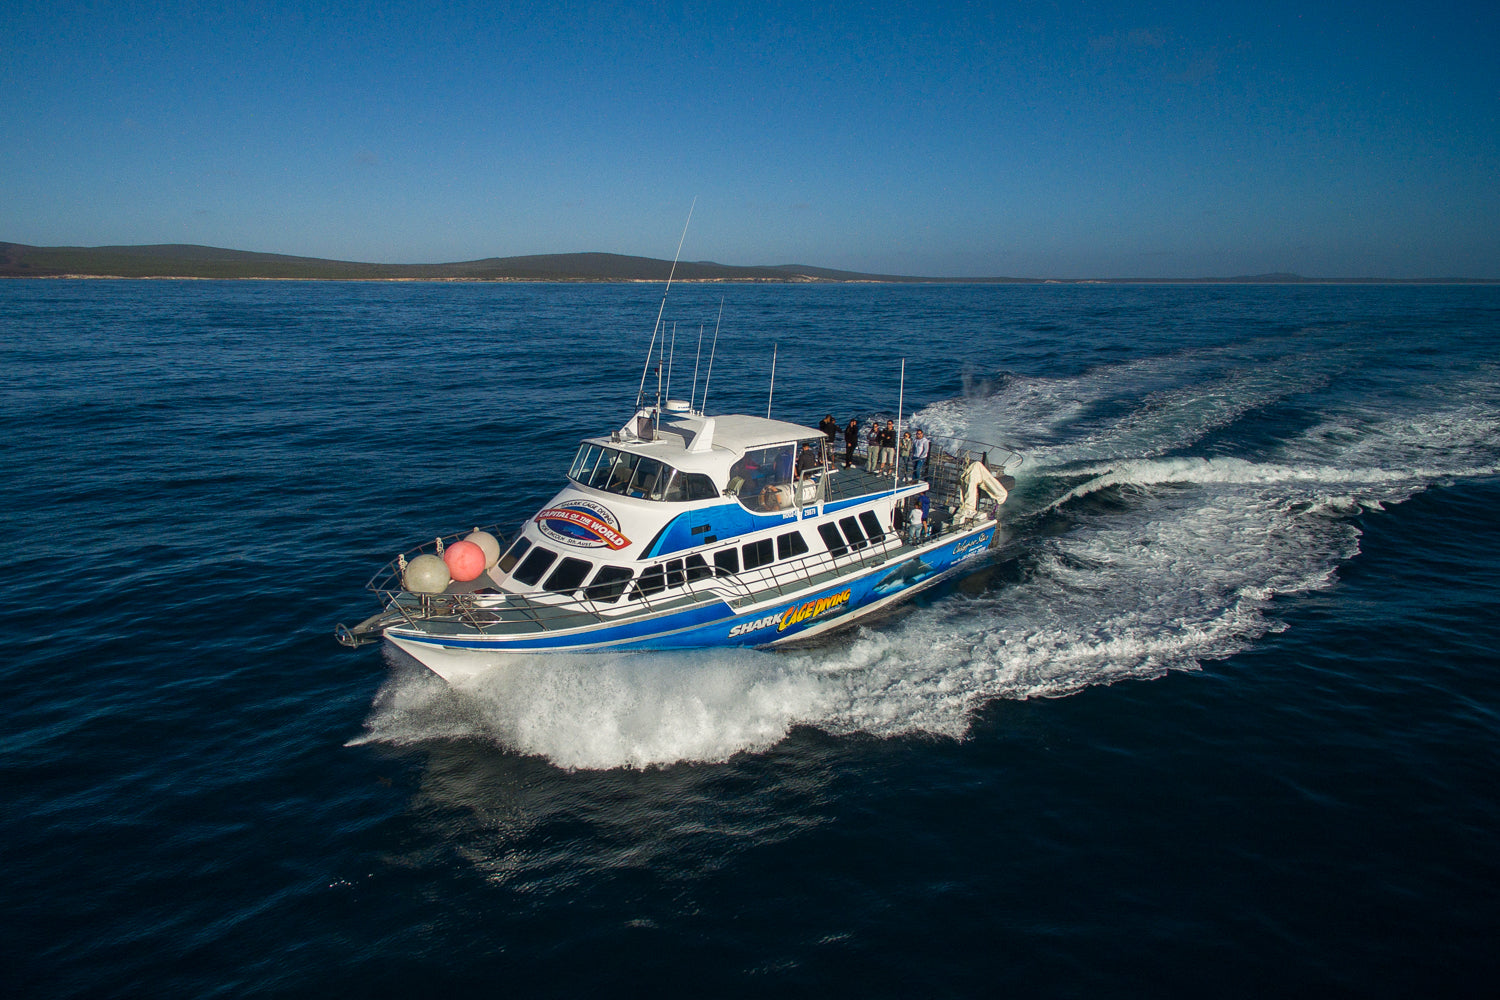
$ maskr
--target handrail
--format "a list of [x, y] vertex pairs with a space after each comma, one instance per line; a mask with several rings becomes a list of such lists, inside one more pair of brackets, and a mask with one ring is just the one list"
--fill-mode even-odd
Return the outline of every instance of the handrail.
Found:
[[[395, 579], [399, 558], [377, 576], [370, 588], [382, 596], [388, 612], [408, 625], [446, 620], [483, 632], [503, 624], [518, 624], [522, 616], [543, 631], [556, 627], [564, 619], [582, 614], [597, 622], [640, 617], [717, 598], [738, 606], [754, 603], [773, 593], [780, 595], [805, 588], [807, 581], [820, 573], [881, 565], [906, 546], [898, 532], [891, 530], [835, 557], [831, 551], [812, 553], [731, 575], [705, 577], [666, 588], [655, 595], [641, 593], [637, 600], [602, 602], [574, 593], [559, 594], [468, 593], [419, 595], [389, 586], [376, 586]], [[415, 551], [436, 550], [436, 541]]]
[[1024, 455], [1015, 449], [1006, 446], [953, 436], [930, 433], [926, 436], [931, 443], [930, 460], [940, 451], [958, 460], [980, 460], [989, 467], [1005, 472], [1024, 463]]

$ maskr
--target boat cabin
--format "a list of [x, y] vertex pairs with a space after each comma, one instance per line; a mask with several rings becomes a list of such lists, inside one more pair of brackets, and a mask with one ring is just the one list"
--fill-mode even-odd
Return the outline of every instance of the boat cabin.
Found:
[[[801, 522], [821, 517], [827, 511], [833, 469], [825, 435], [814, 427], [745, 415], [709, 415], [669, 410], [644, 409], [613, 435], [583, 440], [568, 473], [568, 484], [524, 526], [490, 575], [504, 593], [571, 595], [578, 592], [591, 601], [615, 602], [630, 588], [633, 598], [710, 576], [729, 576], [807, 554], [820, 538], [835, 555], [846, 554], [889, 531], [889, 511], [848, 512], [857, 538], [850, 538], [831, 522], [818, 526]], [[882, 494], [890, 507], [892, 479], [871, 477], [860, 489], [841, 489], [846, 507], [859, 496], [872, 501]]]

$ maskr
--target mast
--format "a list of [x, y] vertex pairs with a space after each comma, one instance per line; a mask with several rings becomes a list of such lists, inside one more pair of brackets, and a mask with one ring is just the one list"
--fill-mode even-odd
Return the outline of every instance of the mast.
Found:
[[672, 328], [671, 341], [671, 346], [668, 352], [666, 386], [666, 398], [669, 402], [671, 398], [670, 386], [675, 360], [675, 339], [677, 323], [674, 321]]
[[773, 360], [771, 368], [770, 381], [770, 385], [768, 393], [767, 419], [771, 419], [772, 401], [774, 394], [774, 384], [777, 353], [777, 349], [779, 345], [773, 344]]
[[700, 407], [700, 413], [706, 413], [706, 403], [716, 349], [717, 340], [722, 314], [724, 300], [721, 296], [721, 302], [712, 343], [710, 361], [705, 378], [705, 385], [703, 398]]
[[676, 267], [696, 202], [694, 198], [674, 257], [653, 330], [651, 343], [648, 349], [634, 410], [639, 411], [644, 394], [645, 381], [650, 367], [651, 357], [656, 344], [656, 337], [661, 328], [661, 322], [665, 304], [675, 272]]
[[693, 413], [693, 404], [696, 400], [696, 389], [699, 367], [699, 362], [701, 359], [701, 343], [704, 329], [704, 325], [700, 323], [700, 329], [695, 356], [695, 363], [692, 387], [689, 403], [689, 413]]
[[898, 396], [898, 413], [895, 429], [896, 440], [895, 445], [895, 461], [893, 465], [893, 496], [899, 488], [900, 476], [900, 442], [903, 422], [904, 400], [904, 386], [905, 358], [901, 362], [900, 385]]

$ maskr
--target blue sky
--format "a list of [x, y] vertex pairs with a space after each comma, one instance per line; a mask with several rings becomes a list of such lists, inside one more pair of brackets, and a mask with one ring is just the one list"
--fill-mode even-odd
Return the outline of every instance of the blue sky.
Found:
[[692, 201], [697, 202], [683, 258], [737, 264], [801, 263], [863, 271], [946, 276], [1191, 277], [1290, 271], [1319, 277], [1500, 277], [1500, 9], [1484, 3], [1165, 4], [1067, 3], [337, 3], [3, 2], [0, 15], [0, 240], [40, 245], [187, 243], [362, 261], [439, 262], [533, 253], [599, 251], [670, 258]]

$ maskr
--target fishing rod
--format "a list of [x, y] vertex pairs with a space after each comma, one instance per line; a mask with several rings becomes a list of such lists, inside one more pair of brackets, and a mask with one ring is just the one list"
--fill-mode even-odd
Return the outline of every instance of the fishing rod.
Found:
[[668, 351], [666, 387], [666, 391], [665, 395], [667, 400], [671, 401], [671, 380], [675, 363], [675, 340], [677, 324], [675, 320], [672, 327], [671, 340], [671, 345]]
[[689, 403], [689, 413], [693, 413], [693, 405], [696, 400], [696, 388], [701, 357], [701, 345], [704, 329], [704, 325], [700, 322], [700, 329], [695, 356], [695, 362], [692, 386]]
[[711, 349], [710, 361], [705, 378], [705, 384], [704, 393], [699, 412], [706, 413], [706, 403], [716, 349], [717, 340], [722, 314], [724, 300], [721, 296], [721, 302], [715, 328]]
[[779, 345], [773, 343], [773, 359], [770, 376], [770, 385], [768, 393], [767, 418], [769, 420], [771, 416], [772, 406], [772, 401], [774, 394], [774, 383], [776, 366], [777, 352]]

